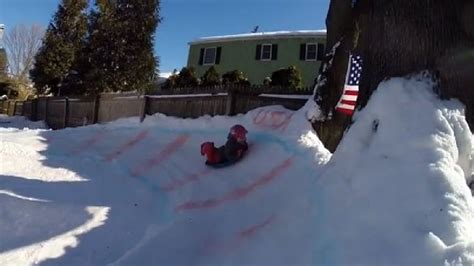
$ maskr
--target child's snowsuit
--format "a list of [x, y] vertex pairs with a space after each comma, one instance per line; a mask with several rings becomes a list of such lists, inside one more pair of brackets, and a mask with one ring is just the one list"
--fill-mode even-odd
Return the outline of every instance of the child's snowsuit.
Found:
[[233, 161], [234, 161], [240, 158], [244, 152], [248, 150], [248, 145], [246, 141], [242, 142], [238, 142], [234, 137], [229, 134], [228, 137], [227, 141], [224, 145], [219, 148], [218, 149], [219, 154], [222, 162]]
[[222, 146], [218, 148], [215, 147], [213, 142], [206, 142], [201, 145], [201, 155], [206, 155], [207, 159], [205, 164], [220, 164], [228, 162], [234, 162], [242, 157], [243, 153], [248, 150], [248, 145], [246, 141], [247, 130], [241, 125], [238, 124], [231, 127], [230, 132], [227, 138], [227, 142]]

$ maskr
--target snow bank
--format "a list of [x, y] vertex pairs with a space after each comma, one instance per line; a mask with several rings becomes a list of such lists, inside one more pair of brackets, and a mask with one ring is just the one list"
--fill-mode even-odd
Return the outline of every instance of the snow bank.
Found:
[[3, 130], [7, 129], [11, 131], [13, 131], [16, 129], [46, 129], [47, 127], [44, 122], [44, 121], [33, 122], [28, 120], [27, 118], [19, 116], [12, 116], [12, 117], [4, 115], [0, 115], [0, 128], [3, 128]]
[[458, 101], [440, 101], [432, 91], [434, 84], [418, 76], [410, 79], [395, 78], [381, 83], [366, 107], [355, 116], [355, 121], [334, 154], [318, 184], [318, 191], [315, 198], [321, 212], [317, 236], [321, 236], [316, 249], [316, 264], [335, 265], [442, 265], [446, 263], [474, 264], [474, 200], [465, 182], [472, 176], [472, 136], [464, 116], [463, 107]]

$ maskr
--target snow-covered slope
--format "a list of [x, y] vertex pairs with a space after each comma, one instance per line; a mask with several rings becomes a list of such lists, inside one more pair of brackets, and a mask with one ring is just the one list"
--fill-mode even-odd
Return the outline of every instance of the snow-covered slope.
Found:
[[[125, 119], [109, 124], [57, 131], [1, 131], [0, 224], [0, 265], [14, 265], [39, 263], [61, 265], [95, 264], [149, 265], [236, 264], [265, 262], [307, 264], [311, 254], [308, 249], [303, 255], [300, 248], [291, 248], [282, 254], [280, 243], [295, 246], [312, 241], [311, 185], [319, 169], [330, 157], [302, 117], [296, 117], [294, 113], [280, 107], [271, 107], [256, 110], [246, 115], [233, 118], [220, 117], [191, 120], [174, 119], [159, 115], [149, 118], [141, 125], [137, 119]], [[249, 131], [250, 151], [244, 159], [232, 167], [219, 169], [207, 168], [199, 152], [200, 143], [212, 139], [217, 145], [225, 143], [228, 128], [235, 123], [245, 124]], [[285, 230], [288, 228], [306, 228], [302, 230]]]
[[462, 105], [456, 101], [439, 101], [432, 91], [433, 84], [415, 76], [412, 80], [395, 79], [382, 83], [365, 109], [356, 116], [354, 125], [350, 128], [317, 185], [319, 206], [327, 206], [321, 214], [319, 233], [326, 241], [319, 243], [319, 250], [324, 251], [316, 262], [327, 262], [331, 265], [360, 264], [365, 265], [440, 265], [440, 261], [455, 262], [462, 261], [469, 265], [474, 262], [474, 202], [466, 183], [472, 172], [472, 136], [464, 117]]
[[[148, 117], [141, 125], [136, 118], [120, 120], [109, 124], [57, 131], [0, 129], [0, 265], [346, 265], [443, 265], [447, 263], [474, 264], [474, 202], [465, 181], [472, 176], [473, 141], [459, 103], [439, 101], [430, 90], [432, 85], [422, 80], [393, 79], [382, 84], [365, 109], [356, 115], [356, 120], [335, 154], [331, 155], [322, 145], [305, 119], [306, 110], [293, 112], [277, 106], [261, 108], [237, 117], [203, 117], [199, 119], [177, 119], [159, 115]], [[224, 141], [229, 127], [237, 122], [249, 128], [250, 150], [244, 159], [231, 167], [216, 169], [206, 167], [199, 153], [200, 142], [211, 140], [220, 146]]]

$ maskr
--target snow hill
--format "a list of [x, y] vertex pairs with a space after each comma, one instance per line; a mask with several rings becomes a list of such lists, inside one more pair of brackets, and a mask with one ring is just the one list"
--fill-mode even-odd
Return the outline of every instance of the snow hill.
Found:
[[[309, 106], [295, 112], [276, 106], [260, 108], [236, 117], [204, 117], [197, 119], [177, 119], [158, 114], [139, 123], [137, 118], [125, 119], [107, 124], [55, 131], [44, 129], [42, 124], [30, 124], [22, 118], [0, 117], [0, 182], [0, 265], [339, 265], [472, 265], [474, 261], [474, 200], [467, 184], [473, 177], [474, 140], [465, 120], [462, 105], [456, 101], [439, 101], [432, 92], [433, 84], [415, 76], [411, 79], [396, 78], [382, 83], [365, 109], [355, 114], [355, 121], [334, 155], [327, 152], [304, 117]], [[219, 145], [224, 143], [228, 128], [238, 122], [249, 129], [250, 149], [246, 157], [232, 167], [216, 169], [206, 167], [199, 153], [200, 142], [211, 140]]]

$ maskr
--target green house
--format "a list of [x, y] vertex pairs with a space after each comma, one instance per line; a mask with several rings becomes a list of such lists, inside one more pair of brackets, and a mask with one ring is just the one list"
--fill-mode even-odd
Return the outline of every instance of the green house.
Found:
[[272, 72], [284, 68], [291, 66], [296, 66], [301, 72], [304, 86], [311, 86], [316, 78], [324, 53], [324, 45], [326, 42], [326, 30], [312, 30], [310, 31], [292, 31], [264, 32], [222, 36], [207, 37], [198, 39], [189, 43], [189, 53], [187, 67], [195, 67], [197, 76], [201, 77], [209, 67], [214, 66], [220, 75], [226, 72], [234, 70], [241, 70], [252, 84], [263, 84], [266, 77], [271, 77]]

